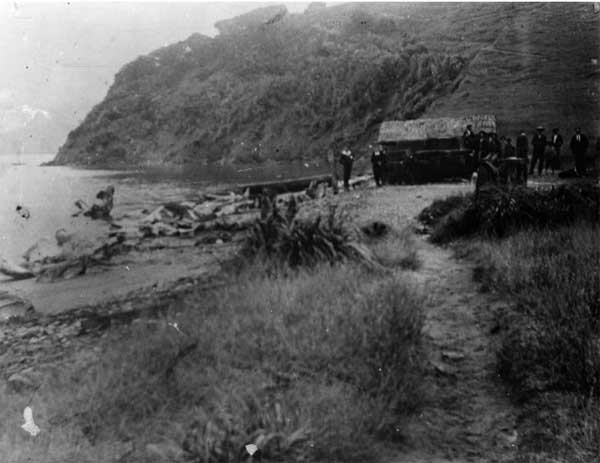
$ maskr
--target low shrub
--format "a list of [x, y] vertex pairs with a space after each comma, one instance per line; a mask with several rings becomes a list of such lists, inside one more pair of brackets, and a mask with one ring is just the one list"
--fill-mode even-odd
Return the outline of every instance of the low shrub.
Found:
[[432, 226], [438, 223], [440, 219], [447, 215], [447, 214], [472, 200], [472, 194], [465, 195], [461, 194], [457, 195], [452, 195], [442, 199], [435, 199], [432, 204], [421, 211], [417, 218], [422, 223], [427, 226]]
[[510, 190], [491, 188], [475, 196], [458, 196], [435, 202], [418, 216], [426, 225], [433, 226], [431, 240], [438, 243], [445, 243], [461, 237], [466, 237], [478, 234], [486, 236], [503, 237], [522, 229], [556, 227], [582, 221], [598, 223], [600, 215], [600, 188], [594, 183], [579, 183], [558, 186], [547, 190], [539, 190], [528, 188], [517, 188]]

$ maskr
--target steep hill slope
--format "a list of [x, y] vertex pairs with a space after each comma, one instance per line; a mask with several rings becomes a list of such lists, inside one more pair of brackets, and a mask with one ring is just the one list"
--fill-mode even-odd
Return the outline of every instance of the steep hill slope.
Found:
[[[345, 142], [362, 147], [373, 139], [379, 122], [391, 118], [400, 119], [474, 112], [497, 112], [510, 129], [534, 117], [536, 122], [555, 123], [551, 115], [573, 103], [578, 108], [568, 113], [580, 116], [581, 124], [597, 116], [598, 92], [589, 93], [596, 71], [580, 74], [580, 62], [598, 50], [598, 15], [592, 15], [591, 5], [471, 4], [352, 4], [326, 8], [315, 4], [303, 14], [289, 15], [284, 7], [274, 6], [217, 24], [220, 34], [213, 39], [197, 35], [144, 56], [125, 66], [117, 75], [105, 99], [90, 112], [82, 124], [71, 133], [56, 157], [55, 163], [80, 164], [137, 165], [194, 162], [259, 162], [267, 160], [323, 159], [328, 147]], [[568, 96], [551, 98], [557, 82], [569, 89]], [[565, 55], [578, 61], [576, 75], [565, 61]], [[519, 109], [525, 101], [534, 101], [526, 112]], [[532, 88], [539, 89], [540, 98], [531, 98]], [[570, 34], [557, 34], [557, 28]]]
[[522, 128], [531, 133], [540, 124], [547, 128], [560, 127], [563, 133], [572, 134], [575, 126], [581, 126], [585, 132], [594, 136], [600, 135], [600, 67], [598, 63], [600, 52], [600, 16], [592, 4], [572, 3], [566, 4], [538, 3], [534, 4], [512, 4], [500, 13], [497, 19], [499, 26], [494, 31], [495, 37], [492, 43], [484, 46], [478, 43], [473, 44], [477, 52], [464, 70], [464, 78], [455, 92], [436, 101], [427, 113], [432, 116], [450, 116], [468, 113], [480, 108], [488, 108], [497, 115], [499, 130], [513, 135]]

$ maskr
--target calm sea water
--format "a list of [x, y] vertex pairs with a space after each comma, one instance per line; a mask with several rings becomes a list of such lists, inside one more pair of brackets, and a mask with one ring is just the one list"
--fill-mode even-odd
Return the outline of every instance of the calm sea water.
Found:
[[[73, 203], [80, 198], [90, 204], [94, 202], [97, 192], [109, 185], [115, 185], [114, 218], [144, 208], [151, 209], [165, 202], [191, 199], [210, 186], [269, 180], [286, 176], [309, 175], [323, 171], [323, 167], [302, 165], [249, 169], [195, 167], [182, 169], [158, 169], [147, 171], [108, 171], [88, 170], [59, 166], [40, 166], [51, 159], [53, 155], [0, 155], [0, 256], [17, 262], [25, 250], [41, 239], [53, 239], [56, 230], [63, 228], [69, 232], [84, 232], [91, 237], [105, 232], [107, 224], [101, 221], [93, 221], [84, 217], [73, 218], [72, 214], [78, 210]], [[29, 218], [22, 217], [16, 210], [19, 205], [29, 210]]]

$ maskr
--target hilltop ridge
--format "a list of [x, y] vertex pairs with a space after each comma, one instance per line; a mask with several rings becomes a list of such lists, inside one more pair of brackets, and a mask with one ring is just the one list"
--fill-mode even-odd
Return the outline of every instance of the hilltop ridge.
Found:
[[578, 124], [596, 136], [598, 117], [597, 67], [590, 64], [598, 48], [598, 18], [589, 4], [352, 4], [329, 7], [314, 4], [303, 14], [291, 14], [282, 6], [273, 5], [215, 25], [220, 32], [214, 39], [197, 34], [183, 41], [154, 51], [122, 67], [105, 97], [69, 135], [53, 163], [60, 164], [99, 165], [152, 165], [188, 163], [253, 163], [325, 158], [328, 148], [344, 141], [361, 148], [373, 142], [379, 123], [384, 120], [457, 115], [480, 112], [497, 113], [500, 128], [512, 131], [542, 124]]

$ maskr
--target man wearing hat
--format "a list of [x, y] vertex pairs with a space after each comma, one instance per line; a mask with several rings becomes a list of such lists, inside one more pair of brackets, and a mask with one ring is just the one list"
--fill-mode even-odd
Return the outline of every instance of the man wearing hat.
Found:
[[585, 174], [585, 157], [589, 142], [586, 136], [581, 133], [581, 128], [575, 128], [575, 134], [571, 140], [570, 147], [575, 159], [576, 170], [578, 175], [581, 176]]
[[466, 149], [470, 150], [474, 150], [476, 141], [476, 137], [472, 129], [472, 125], [470, 124], [466, 126], [466, 129], [463, 134], [463, 144], [465, 148]]
[[544, 128], [541, 126], [537, 126], [537, 132], [532, 139], [531, 143], [533, 148], [532, 158], [530, 166], [529, 173], [531, 175], [533, 174], [536, 163], [538, 163], [538, 176], [541, 176], [544, 165], [545, 151], [547, 143], [547, 139], [543, 132], [544, 132]]
[[560, 158], [561, 148], [563, 144], [563, 139], [559, 132], [559, 128], [554, 128], [552, 137], [550, 143], [553, 149], [553, 155], [548, 164], [547, 168], [549, 167], [552, 171], [553, 175], [555, 170], [560, 170]]

